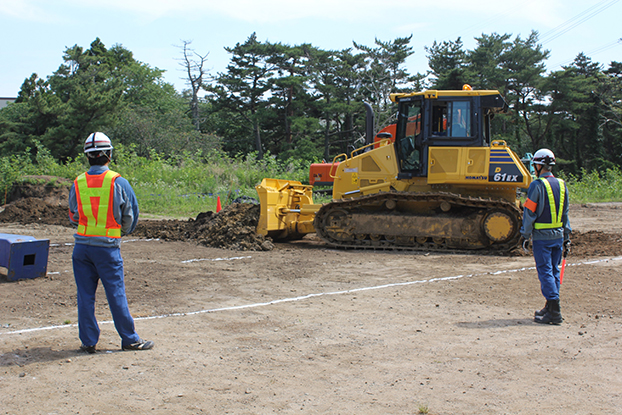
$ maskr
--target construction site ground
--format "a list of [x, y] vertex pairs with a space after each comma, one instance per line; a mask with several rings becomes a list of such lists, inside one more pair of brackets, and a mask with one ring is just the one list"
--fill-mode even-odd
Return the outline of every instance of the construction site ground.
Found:
[[[544, 305], [532, 257], [517, 251], [505, 255], [391, 251], [338, 250], [327, 247], [312, 234], [295, 243], [272, 243], [240, 228], [253, 226], [246, 219], [257, 208], [234, 206], [187, 221], [141, 220], [136, 234], [124, 237], [121, 250], [125, 263], [127, 296], [139, 335], [156, 343], [152, 351], [122, 352], [101, 285], [95, 307], [102, 332], [96, 355], [79, 352], [75, 285], [72, 269], [73, 229], [66, 226], [66, 208], [59, 202], [29, 197], [12, 215], [9, 203], [0, 214], [0, 232], [50, 239], [47, 277], [8, 282], [6, 268], [0, 268], [0, 414], [52, 414], [139, 413], [168, 414], [303, 414], [622, 414], [622, 204], [571, 205], [570, 214], [575, 234], [561, 290], [563, 322], [559, 327], [533, 323], [533, 312]], [[198, 232], [199, 225], [214, 228], [216, 216], [231, 219], [216, 232]]]

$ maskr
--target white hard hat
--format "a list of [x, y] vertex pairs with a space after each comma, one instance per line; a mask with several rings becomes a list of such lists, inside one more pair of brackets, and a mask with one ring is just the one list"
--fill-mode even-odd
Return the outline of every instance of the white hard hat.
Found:
[[94, 132], [89, 135], [86, 140], [84, 144], [84, 152], [88, 154], [89, 153], [95, 152], [112, 150], [113, 148], [111, 141], [108, 136], [101, 132]]
[[551, 150], [543, 148], [538, 150], [534, 155], [532, 160], [533, 164], [544, 165], [555, 165], [555, 155]]

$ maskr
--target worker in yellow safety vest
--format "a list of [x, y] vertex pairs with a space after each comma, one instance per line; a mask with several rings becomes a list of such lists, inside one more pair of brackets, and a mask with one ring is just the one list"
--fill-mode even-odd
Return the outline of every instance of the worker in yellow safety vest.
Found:
[[96, 132], [88, 136], [84, 145], [84, 150], [90, 165], [89, 171], [78, 176], [70, 190], [69, 201], [69, 214], [71, 223], [78, 228], [74, 236], [75, 244], [72, 257], [74, 274], [77, 290], [79, 337], [82, 343], [80, 349], [88, 353], [95, 353], [100, 331], [95, 314], [95, 299], [98, 281], [102, 282], [116, 329], [121, 338], [121, 349], [126, 350], [147, 350], [153, 347], [153, 341], [143, 341], [136, 332], [133, 319], [129, 311], [125, 289], [123, 260], [120, 253], [121, 236], [131, 233], [135, 228], [138, 220], [139, 210], [135, 194], [129, 182], [108, 167], [111, 160], [113, 147], [110, 140], [104, 133]]
[[531, 237], [533, 254], [541, 287], [541, 291], [546, 300], [545, 307], [535, 312], [534, 321], [538, 323], [559, 325], [563, 320], [561, 313], [559, 293], [561, 284], [559, 266], [564, 251], [569, 251], [571, 229], [568, 218], [569, 203], [568, 190], [563, 180], [555, 178], [551, 171], [555, 161], [554, 153], [547, 149], [540, 149], [534, 155], [532, 160], [537, 177], [530, 185], [527, 191], [527, 199], [524, 205], [523, 222], [520, 230], [523, 248], [527, 249]]

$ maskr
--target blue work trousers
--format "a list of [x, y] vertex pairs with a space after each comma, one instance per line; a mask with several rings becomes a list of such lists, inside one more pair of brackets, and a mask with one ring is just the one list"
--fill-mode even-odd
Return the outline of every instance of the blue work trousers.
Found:
[[559, 266], [562, 256], [563, 238], [552, 240], [533, 240], [533, 253], [543, 296], [548, 300], [559, 300], [560, 280], [560, 273]]
[[77, 290], [79, 336], [84, 346], [95, 346], [99, 339], [100, 331], [95, 314], [95, 308], [96, 292], [99, 279], [102, 282], [116, 329], [122, 340], [122, 347], [140, 341], [139, 337], [135, 330], [134, 321], [129, 311], [125, 290], [123, 260], [118, 247], [103, 247], [80, 244], [75, 244], [72, 257], [74, 274]]

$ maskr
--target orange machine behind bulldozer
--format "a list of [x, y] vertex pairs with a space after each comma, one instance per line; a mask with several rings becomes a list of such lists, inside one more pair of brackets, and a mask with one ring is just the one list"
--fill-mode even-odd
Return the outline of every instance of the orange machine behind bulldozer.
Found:
[[257, 232], [278, 239], [299, 238], [313, 231], [329, 245], [340, 247], [384, 249], [467, 250], [473, 249], [510, 250], [518, 244], [521, 219], [520, 203], [517, 198], [518, 189], [528, 187], [531, 177], [518, 156], [501, 140], [494, 140], [490, 135], [490, 123], [494, 114], [507, 110], [507, 105], [497, 90], [473, 90], [467, 87], [462, 90], [441, 91], [433, 90], [404, 94], [393, 94], [390, 99], [397, 104], [398, 116], [394, 134], [384, 132], [379, 141], [373, 141], [373, 135], [368, 131], [366, 145], [350, 153], [336, 156], [328, 173], [334, 182], [332, 202], [320, 205], [312, 203], [312, 186], [286, 180], [264, 179], [257, 189], [261, 205], [261, 214]]

